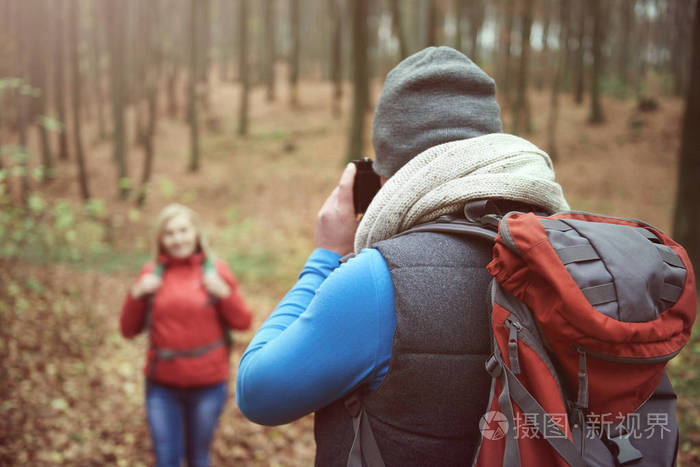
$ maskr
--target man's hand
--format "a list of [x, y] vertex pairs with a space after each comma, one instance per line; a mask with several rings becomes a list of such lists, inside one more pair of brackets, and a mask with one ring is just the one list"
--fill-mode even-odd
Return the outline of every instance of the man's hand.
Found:
[[208, 292], [216, 297], [216, 298], [221, 299], [228, 297], [231, 291], [227, 283], [216, 273], [212, 272], [213, 273], [206, 274], [203, 279], [204, 286], [207, 291]]
[[150, 273], [145, 275], [131, 288], [131, 294], [134, 299], [138, 299], [146, 295], [154, 293], [159, 289], [162, 283], [162, 278], [155, 274]]
[[353, 195], [354, 178], [356, 173], [356, 165], [351, 163], [345, 168], [338, 185], [327, 199], [318, 213], [315, 234], [315, 246], [335, 252], [343, 256], [353, 251], [355, 234], [358, 224], [354, 206]]

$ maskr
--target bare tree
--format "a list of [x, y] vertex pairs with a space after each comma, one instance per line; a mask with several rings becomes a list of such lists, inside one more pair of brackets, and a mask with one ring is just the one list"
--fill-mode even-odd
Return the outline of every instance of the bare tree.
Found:
[[623, 86], [628, 87], [630, 80], [629, 73], [630, 57], [631, 47], [632, 49], [631, 39], [634, 25], [636, 0], [623, 0], [621, 7], [622, 20], [621, 37], [619, 45], [618, 71], [620, 80]]
[[102, 24], [100, 20], [100, 2], [92, 2], [91, 13], [91, 52], [90, 57], [93, 76], [92, 84], [93, 84], [97, 109], [98, 125], [98, 138], [105, 139], [107, 134], [104, 113], [104, 99], [102, 83], [102, 69], [101, 62], [102, 44], [100, 31], [102, 30]]
[[159, 21], [160, 17], [160, 0], [151, 0], [147, 8], [142, 11], [146, 23], [150, 25], [145, 36], [145, 49], [148, 65], [145, 70], [146, 74], [145, 91], [147, 103], [147, 122], [142, 135], [139, 139], [144, 151], [144, 161], [141, 180], [141, 186], [136, 200], [138, 205], [144, 205], [151, 176], [155, 149], [154, 144], [158, 114], [158, 81], [161, 64], [160, 33]]
[[247, 0], [239, 0], [239, 42], [240, 46], [239, 59], [239, 77], [241, 85], [241, 94], [239, 112], [239, 116], [238, 135], [247, 135], [248, 119], [249, 93], [249, 71], [248, 40], [249, 35], [248, 26], [248, 9]]
[[188, 87], [188, 121], [190, 128], [190, 141], [191, 147], [189, 168], [190, 172], [196, 172], [199, 168], [200, 151], [199, 144], [199, 126], [197, 106], [197, 92], [198, 70], [199, 28], [200, 21], [197, 6], [198, 0], [190, 0], [190, 47]]
[[402, 60], [408, 56], [408, 47], [402, 24], [402, 19], [400, 5], [398, 0], [390, 0], [390, 4], [392, 15], [392, 27], [394, 35], [396, 36], [399, 43], [399, 47], [400, 59]]
[[530, 38], [533, 19], [533, 6], [534, 0], [523, 0], [523, 11], [521, 33], [521, 52], [518, 76], [518, 83], [517, 94], [513, 116], [513, 133], [517, 135], [520, 131], [531, 132], [530, 113], [530, 108], [527, 95], [528, 89], [528, 72], [530, 48]]
[[589, 119], [590, 122], [595, 124], [604, 122], [605, 118], [603, 112], [600, 100], [600, 81], [603, 71], [603, 58], [602, 54], [604, 21], [604, 12], [601, 4], [601, 0], [591, 0], [589, 3], [592, 9], [593, 23], [592, 51], [593, 59], [593, 65], [591, 71], [591, 113]]
[[265, 71], [266, 97], [269, 103], [276, 99], [275, 85], [276, 81], [275, 70], [276, 57], [277, 53], [276, 46], [276, 26], [275, 24], [276, 0], [265, 0], [265, 14], [264, 18], [265, 26]]
[[291, 49], [289, 59], [289, 74], [290, 96], [290, 104], [295, 108], [298, 104], [298, 85], [299, 71], [300, 49], [300, 29], [299, 6], [299, 0], [290, 0], [290, 9], [289, 16], [290, 20], [291, 42]]
[[469, 57], [475, 62], [479, 63], [479, 45], [478, 38], [485, 19], [485, 5], [484, 0], [471, 0], [469, 4], [468, 15], [469, 13], [469, 24], [470, 40]]
[[110, 66], [110, 82], [113, 118], [113, 148], [114, 160], [117, 166], [118, 180], [118, 191], [120, 199], [126, 199], [129, 193], [129, 185], [126, 152], [125, 105], [125, 89], [126, 85], [124, 73], [125, 67], [124, 46], [126, 31], [127, 3], [105, 2], [103, 4], [108, 35]]
[[438, 6], [435, 0], [428, 0], [428, 6], [427, 33], [427, 41], [426, 46], [433, 46], [438, 45], [438, 29], [439, 15]]
[[331, 49], [331, 79], [333, 83], [333, 94], [332, 113], [338, 119], [341, 115], [341, 103], [343, 91], [342, 84], [342, 19], [341, 6], [338, 0], [329, 0], [331, 15], [331, 19], [333, 27], [333, 37]]
[[557, 160], [559, 156], [557, 145], [557, 131], [559, 112], [559, 93], [564, 79], [566, 54], [566, 39], [569, 35], [570, 23], [569, 24], [570, 12], [570, 0], [560, 0], [559, 5], [560, 11], [559, 50], [556, 57], [555, 72], [552, 81], [552, 86], [550, 98], [550, 110], [548, 119], [547, 132], [548, 137], [547, 142], [547, 150], [552, 160]]
[[[45, 35], [35, 32], [29, 35], [32, 41], [31, 50], [31, 63], [30, 67], [31, 85], [39, 90], [33, 102], [31, 114], [39, 136], [42, 160], [45, 171], [45, 180], [53, 179], [53, 165], [50, 141], [47, 129], [42, 119], [46, 113], [46, 97], [48, 89], [48, 80], [45, 72], [46, 48]], [[28, 4], [31, 8], [31, 14], [32, 30], [37, 31], [46, 31], [47, 16], [45, 12], [46, 2], [42, 0], [31, 0]]]
[[[28, 165], [29, 153], [28, 149], [27, 126], [29, 111], [29, 93], [18, 90], [16, 91], [17, 125], [21, 155], [20, 164], [22, 174], [20, 185], [20, 198], [23, 204], [26, 204], [29, 199], [30, 189], [30, 183]], [[24, 78], [28, 75], [28, 65], [26, 59], [30, 32], [29, 23], [29, 14], [26, 3], [20, 3], [16, 9], [17, 39], [17, 50], [15, 55], [17, 76]]]
[[[683, 120], [683, 125], [678, 176], [678, 185], [673, 229], [675, 238], [687, 249], [690, 258], [696, 270], [700, 268], [700, 218], [697, 214], [700, 203], [700, 183], [698, 183], [698, 174], [700, 174], [700, 2], [697, 2], [694, 20], [691, 61], [689, 77], [689, 83]], [[696, 287], [700, 288], [697, 282]]]
[[589, 4], [588, 2], [579, 2], [577, 37], [577, 43], [575, 69], [575, 102], [580, 105], [583, 101], [584, 87], [585, 54], [586, 24], [586, 19], [587, 13], [586, 9]]
[[501, 93], [505, 96], [506, 105], [509, 105], [511, 101], [511, 75], [512, 39], [514, 23], [515, 9], [515, 5], [514, 0], [506, 0], [505, 12], [506, 20], [501, 31], [502, 57], [501, 81], [503, 84]]
[[72, 75], [72, 80], [73, 130], [73, 141], [76, 160], [78, 167], [80, 191], [83, 199], [88, 200], [90, 196], [81, 132], [81, 109], [80, 104], [82, 87], [79, 63], [80, 59], [78, 47], [78, 35], [79, 33], [78, 20], [80, 0], [71, 0], [70, 6], [69, 39], [70, 59]]
[[351, 2], [352, 8], [352, 40], [353, 106], [348, 148], [346, 159], [352, 160], [360, 157], [364, 148], [365, 128], [365, 117], [368, 110], [368, 97], [369, 93], [368, 78], [368, 61], [367, 44], [368, 40], [367, 21], [367, 0], [355, 0]]
[[[65, 2], [52, 2], [54, 20], [53, 43], [54, 48], [52, 53], [53, 63], [53, 75], [54, 79], [53, 88], [53, 96], [58, 118], [62, 125], [65, 125], [67, 121], [66, 115], [64, 70], [65, 54], [65, 35], [64, 31], [65, 9]], [[58, 133], [59, 145], [58, 155], [61, 160], [67, 160], [69, 156], [67, 134], [64, 128]]]

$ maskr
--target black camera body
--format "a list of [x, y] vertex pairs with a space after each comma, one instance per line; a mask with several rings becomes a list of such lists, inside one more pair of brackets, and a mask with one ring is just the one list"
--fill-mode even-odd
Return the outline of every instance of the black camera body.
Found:
[[365, 157], [361, 159], [352, 161], [356, 166], [357, 169], [354, 181], [353, 194], [354, 205], [356, 214], [365, 213], [372, 200], [380, 188], [380, 177], [372, 170], [372, 159]]

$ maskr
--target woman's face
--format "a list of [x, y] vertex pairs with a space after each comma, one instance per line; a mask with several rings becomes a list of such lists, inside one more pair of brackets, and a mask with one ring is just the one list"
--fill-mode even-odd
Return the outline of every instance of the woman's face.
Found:
[[165, 225], [161, 237], [161, 244], [166, 253], [173, 258], [185, 258], [193, 254], [197, 246], [197, 232], [187, 215], [181, 214], [172, 218]]

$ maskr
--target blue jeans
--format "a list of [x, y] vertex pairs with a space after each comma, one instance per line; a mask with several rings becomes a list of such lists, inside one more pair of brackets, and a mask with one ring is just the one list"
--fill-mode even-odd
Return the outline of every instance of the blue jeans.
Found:
[[184, 389], [161, 385], [147, 380], [146, 387], [146, 406], [149, 425], [156, 459], [157, 467], [180, 467], [183, 457], [186, 456], [188, 467], [205, 467], [209, 465], [209, 449], [218, 420], [227, 398], [227, 382], [199, 388], [190, 388]]

